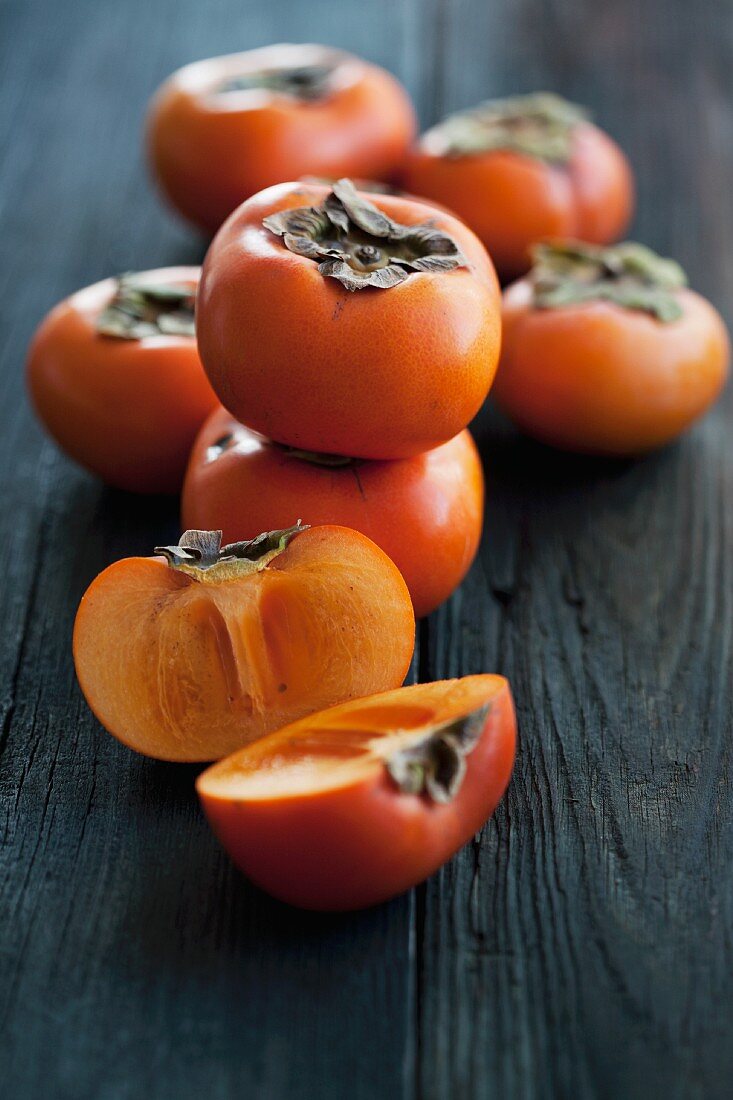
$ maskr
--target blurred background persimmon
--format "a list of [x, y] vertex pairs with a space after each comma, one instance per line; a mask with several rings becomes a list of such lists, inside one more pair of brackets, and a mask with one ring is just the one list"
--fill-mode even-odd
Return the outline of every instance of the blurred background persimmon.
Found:
[[395, 178], [415, 130], [415, 116], [408, 94], [392, 74], [342, 50], [316, 45], [282, 44], [196, 62], [172, 74], [155, 95], [148, 114], [147, 139], [152, 170], [167, 200], [181, 215], [212, 234], [241, 202], [264, 188], [305, 175], [334, 177], [359, 176], [388, 181]]
[[553, 94], [540, 93], [490, 101], [449, 117], [422, 135], [408, 157], [400, 178], [407, 189], [449, 206], [473, 229], [486, 246], [503, 282], [523, 274], [529, 266], [531, 245], [549, 237], [572, 237], [599, 244], [611, 243], [625, 232], [634, 209], [634, 188], [631, 167], [619, 146], [587, 117], [586, 111]]

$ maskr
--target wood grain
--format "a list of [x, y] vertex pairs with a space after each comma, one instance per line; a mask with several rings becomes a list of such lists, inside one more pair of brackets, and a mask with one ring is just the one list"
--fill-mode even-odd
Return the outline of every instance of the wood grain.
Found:
[[[509, 798], [479, 839], [423, 889], [418, 940], [420, 1095], [493, 1096], [719, 1097], [729, 1092], [733, 1060], [731, 821], [731, 484], [730, 393], [723, 405], [681, 444], [645, 462], [583, 464], [518, 440], [497, 418], [484, 414], [477, 428], [489, 486], [486, 536], [479, 565], [453, 605], [439, 612], [431, 629], [428, 672], [436, 677], [490, 666], [509, 674], [520, 706], [521, 754]], [[683, 262], [693, 283], [725, 310], [730, 301], [732, 228], [724, 197], [731, 166], [730, 80], [731, 26], [723, 4], [663, 11], [661, 6], [619, 3], [600, 10], [572, 2], [548, 6], [528, 2], [473, 12], [469, 37], [467, 4], [454, 4], [446, 36], [445, 93], [448, 108], [521, 88], [549, 87], [586, 103], [626, 147], [639, 171], [638, 236]]]
[[1, 12], [0, 217], [0, 570], [0, 713], [0, 1095], [27, 1098], [192, 1098], [476, 1100], [493, 1097], [724, 1097], [733, 1074], [733, 815], [731, 775], [733, 456], [731, 395], [682, 443], [640, 464], [578, 463], [522, 441], [489, 410], [475, 425], [490, 487], [483, 552], [462, 590], [421, 629], [415, 671], [424, 679], [488, 669], [509, 675], [519, 704], [522, 752], [505, 805], [474, 842], [424, 887], [387, 905], [353, 917], [307, 917], [270, 902], [234, 873], [208, 833], [191, 792], [195, 770], [138, 760], [100, 731], [75, 686], [69, 644], [75, 604], [92, 576], [113, 559], [175, 538], [176, 503], [114, 494], [62, 458], [36, 427], [23, 395], [23, 358], [35, 324], [56, 299], [111, 272], [199, 260], [205, 244], [162, 210], [144, 174], [139, 125], [148, 95], [169, 70], [196, 57], [283, 40], [320, 40], [360, 52], [399, 73], [416, 99], [423, 123], [488, 95], [549, 87], [587, 104], [633, 156], [639, 183], [638, 237], [683, 261], [693, 284], [726, 312], [733, 297], [733, 230], [729, 195], [733, 166], [733, 24], [726, 0], [583, 3], [578, 0], [374, 0], [177, 3], [173, 1], [7, 3]]

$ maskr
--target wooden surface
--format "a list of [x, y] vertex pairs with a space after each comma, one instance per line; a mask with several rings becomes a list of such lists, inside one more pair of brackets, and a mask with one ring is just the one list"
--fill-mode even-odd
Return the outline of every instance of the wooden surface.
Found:
[[336, 919], [302, 915], [267, 900], [231, 869], [202, 820], [191, 788], [195, 769], [145, 762], [103, 734], [83, 703], [73, 675], [69, 636], [76, 604], [89, 580], [111, 560], [175, 539], [176, 503], [139, 500], [106, 490], [59, 455], [34, 422], [23, 394], [23, 354], [35, 324], [56, 299], [109, 273], [199, 260], [205, 244], [162, 210], [146, 179], [139, 142], [145, 100], [168, 71], [198, 57], [281, 40], [320, 40], [349, 48], [392, 68], [410, 86], [424, 123], [484, 96], [548, 87], [589, 105], [632, 156], [640, 185], [636, 236], [684, 263], [694, 285], [726, 312], [732, 300], [733, 22], [727, 0], [621, 0], [599, 5], [575, 0], [327, 0], [121, 0], [5, 0], [0, 10], [2, 63], [0, 476], [2, 480], [0, 690], [3, 723], [0, 792], [0, 1095], [26, 1098], [342, 1100], [588, 1097], [709, 1098], [729, 1097], [733, 1072], [733, 824], [731, 778], [733, 447], [731, 395], [680, 445], [639, 464], [577, 463], [521, 441], [488, 413], [476, 424], [490, 491], [481, 558], [459, 594], [421, 628], [416, 671], [423, 680], [486, 669], [509, 675], [518, 701], [522, 746], [508, 799], [479, 837], [425, 886], [374, 911]]

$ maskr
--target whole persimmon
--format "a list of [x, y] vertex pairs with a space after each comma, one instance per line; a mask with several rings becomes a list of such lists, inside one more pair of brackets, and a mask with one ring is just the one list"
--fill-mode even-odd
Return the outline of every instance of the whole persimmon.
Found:
[[405, 188], [449, 206], [475, 231], [487, 248], [503, 282], [518, 277], [530, 267], [530, 247], [548, 237], [572, 237], [599, 244], [611, 243], [622, 235], [629, 224], [634, 204], [633, 178], [626, 156], [608, 135], [590, 122], [584, 110], [548, 92], [491, 101], [450, 117], [423, 135], [408, 157], [401, 178]]
[[338, 177], [350, 175], [389, 179], [399, 166], [415, 133], [415, 115], [406, 91], [391, 74], [348, 53], [320, 45], [281, 45], [199, 61], [175, 72], [156, 93], [149, 110], [147, 128], [149, 155], [155, 175], [170, 204], [189, 220], [212, 234], [242, 201], [266, 187], [307, 174]]
[[481, 535], [483, 510], [483, 474], [479, 456], [468, 429], [434, 450], [393, 462], [349, 459], [300, 451], [270, 442], [238, 423], [225, 409], [217, 409], [205, 423], [193, 448], [182, 495], [182, 525], [187, 528], [221, 528], [226, 542], [249, 538], [261, 530], [271, 528], [297, 513], [310, 525], [334, 523], [361, 531], [385, 551], [402, 573], [411, 595], [416, 616], [424, 616], [444, 601], [462, 580], [475, 556]]
[[376, 459], [401, 459], [442, 444], [462, 430], [481, 406], [494, 376], [500, 345], [500, 296], [493, 266], [478, 239], [453, 216], [411, 199], [357, 193], [349, 180], [341, 180], [332, 188], [293, 183], [271, 188], [245, 202], [223, 226], [206, 254], [197, 304], [197, 331], [202, 361], [220, 401], [239, 421], [275, 441], [307, 450]]
[[143, 493], [176, 492], [180, 489], [191, 445], [204, 419], [217, 403], [200, 363], [194, 333], [194, 301], [200, 270], [196, 267], [176, 267], [125, 275], [89, 286], [57, 305], [40, 324], [31, 344], [27, 367], [27, 384], [39, 418], [62, 449], [75, 460], [117, 488]]
[[211, 827], [238, 867], [263, 889], [285, 902], [312, 910], [351, 910], [381, 902], [421, 882], [471, 839], [495, 809], [510, 779], [515, 754], [516, 722], [510, 687], [502, 676], [476, 675], [454, 680], [410, 686], [333, 707], [273, 733], [206, 770], [197, 780], [197, 790]]
[[298, 526], [262, 534], [252, 540], [222, 547], [219, 531], [186, 531], [178, 546], [156, 548], [156, 557], [123, 559], [108, 567], [93, 581], [82, 599], [75, 621], [73, 645], [77, 676], [89, 706], [109, 732], [134, 750], [163, 760], [196, 762], [214, 760], [269, 732], [327, 705], [401, 685], [410, 663], [414, 640], [414, 618], [407, 588], [393, 562], [364, 535], [338, 526], [309, 528]]
[[715, 401], [728, 375], [729, 339], [720, 316], [709, 302], [686, 287], [685, 273], [674, 261], [662, 259], [641, 245], [631, 243], [605, 248], [572, 242], [538, 246], [531, 275], [507, 288], [504, 295], [504, 344], [494, 392], [498, 404], [523, 431], [546, 443], [568, 450], [614, 456], [635, 455], [660, 447], [679, 435]]

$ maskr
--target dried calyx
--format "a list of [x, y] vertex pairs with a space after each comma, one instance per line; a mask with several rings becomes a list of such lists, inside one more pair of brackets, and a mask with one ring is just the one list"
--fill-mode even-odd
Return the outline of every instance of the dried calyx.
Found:
[[153, 553], [165, 556], [170, 567], [186, 574], [201, 582], [216, 583], [222, 581], [233, 580], [261, 571], [276, 557], [285, 550], [294, 537], [309, 528], [298, 520], [294, 526], [286, 529], [265, 532], [250, 540], [246, 540], [221, 546], [222, 532], [190, 530], [183, 533], [177, 546], [156, 547]]
[[329, 468], [341, 468], [357, 464], [358, 460], [347, 456], [331, 453], [310, 451], [281, 444], [273, 444], [288, 457], [314, 465]]
[[282, 238], [285, 248], [318, 262], [318, 271], [324, 276], [338, 279], [347, 290], [354, 291], [370, 287], [388, 289], [401, 283], [415, 272], [446, 272], [467, 264], [454, 239], [428, 222], [408, 227], [395, 222], [358, 193], [350, 180], [342, 179], [335, 183], [332, 190], [320, 206], [288, 209], [263, 219], [264, 227]]
[[196, 291], [191, 285], [181, 284], [152, 283], [145, 274], [127, 273], [118, 278], [114, 297], [96, 319], [96, 331], [102, 335], [132, 340], [161, 335], [195, 337], [194, 308]]
[[624, 308], [648, 313], [664, 324], [678, 319], [683, 312], [677, 292], [688, 283], [683, 269], [673, 260], [662, 258], [645, 246], [631, 241], [608, 247], [569, 242], [536, 246], [533, 253], [534, 265], [531, 272], [534, 307], [541, 309], [550, 309], [599, 300], [611, 302]]
[[466, 773], [466, 758], [475, 747], [482, 734], [491, 705], [487, 704], [472, 713], [439, 725], [428, 727], [420, 738], [407, 747], [394, 752], [385, 762], [388, 773], [403, 793], [424, 794], [437, 803], [448, 803], [458, 793]]
[[433, 138], [439, 140], [442, 156], [462, 156], [500, 150], [509, 150], [549, 162], [565, 164], [571, 156], [573, 131], [577, 124], [587, 118], [586, 110], [551, 93], [538, 93], [529, 95], [487, 101], [469, 110], [452, 115], [430, 132]]
[[301, 100], [312, 101], [324, 98], [332, 91], [333, 77], [338, 63], [331, 64], [318, 64], [266, 69], [240, 75], [223, 81], [214, 90], [216, 94], [225, 94], [242, 91], [263, 90]]
[[[341, 468], [358, 464], [360, 460], [347, 456], [331, 453], [310, 451], [271, 441], [270, 446], [289, 458], [326, 468]], [[228, 432], [214, 440], [206, 449], [206, 461], [211, 463], [236, 446], [237, 438], [234, 432]]]

